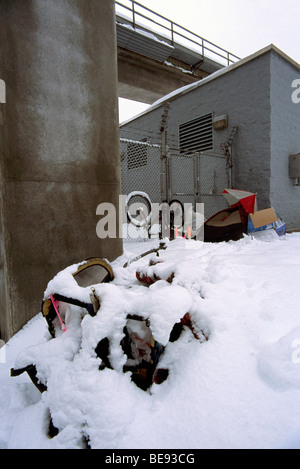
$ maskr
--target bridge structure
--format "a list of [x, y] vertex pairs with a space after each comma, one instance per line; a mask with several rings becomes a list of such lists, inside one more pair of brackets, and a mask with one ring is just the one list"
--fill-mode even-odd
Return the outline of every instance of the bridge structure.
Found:
[[181, 87], [199, 80], [222, 68], [241, 59], [237, 56], [146, 7], [134, 0], [115, 0], [116, 26], [118, 61], [118, 92], [120, 97], [151, 104], [163, 96]]

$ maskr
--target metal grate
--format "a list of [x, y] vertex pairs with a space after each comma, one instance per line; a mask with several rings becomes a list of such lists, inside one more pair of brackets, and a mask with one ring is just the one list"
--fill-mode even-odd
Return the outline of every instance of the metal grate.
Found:
[[127, 195], [134, 191], [142, 191], [147, 193], [152, 202], [160, 202], [160, 146], [144, 142], [125, 139], [120, 139], [121, 163], [121, 172], [122, 194]]
[[187, 122], [179, 125], [179, 146], [181, 151], [204, 151], [213, 149], [213, 139], [212, 118], [212, 114], [210, 113]]
[[129, 143], [127, 149], [127, 166], [128, 170], [129, 170], [142, 167], [147, 165], [147, 146], [144, 145], [144, 146], [137, 143]]

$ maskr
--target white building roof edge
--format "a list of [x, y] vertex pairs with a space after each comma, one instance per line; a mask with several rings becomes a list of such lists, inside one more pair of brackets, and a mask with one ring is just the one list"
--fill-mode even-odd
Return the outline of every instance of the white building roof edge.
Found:
[[177, 89], [156, 101], [148, 108], [142, 112], [131, 118], [121, 123], [120, 126], [121, 127], [150, 112], [159, 107], [163, 104], [167, 102], [185, 94], [231, 71], [263, 55], [268, 52], [274, 51], [298, 70], [300, 71], [300, 64], [291, 58], [281, 50], [273, 44], [270, 44], [262, 49], [230, 65], [219, 70], [200, 80]]

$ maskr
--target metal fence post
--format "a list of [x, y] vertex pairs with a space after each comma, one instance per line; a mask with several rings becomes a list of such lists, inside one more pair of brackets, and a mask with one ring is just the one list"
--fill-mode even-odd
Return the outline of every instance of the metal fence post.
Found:
[[133, 26], [135, 29], [135, 2], [136, 1], [132, 0], [132, 14]]
[[161, 202], [166, 201], [167, 201], [168, 197], [168, 170], [167, 165], [166, 144], [166, 132], [162, 132], [161, 138], [160, 159], [160, 186]]
[[167, 200], [168, 204], [170, 202], [172, 197], [171, 182], [171, 161], [170, 154], [168, 148], [168, 146], [166, 146], [166, 190]]
[[200, 168], [201, 160], [200, 162], [201, 154], [202, 153], [197, 153], [199, 152], [195, 153], [193, 161], [194, 167], [194, 192], [195, 196], [194, 201], [195, 205], [200, 202], [201, 187], [200, 186], [200, 178], [199, 176], [200, 172]]
[[173, 47], [174, 45], [174, 24], [172, 20], [171, 22], [171, 43]]

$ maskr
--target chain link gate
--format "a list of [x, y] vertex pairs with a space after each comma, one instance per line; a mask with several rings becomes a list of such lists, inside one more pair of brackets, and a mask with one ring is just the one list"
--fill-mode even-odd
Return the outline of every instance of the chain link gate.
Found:
[[[133, 194], [133, 199], [138, 203], [143, 204], [142, 197], [136, 192], [145, 193], [152, 203], [160, 204], [165, 201], [178, 200], [183, 204], [192, 204], [195, 209], [198, 202], [204, 204], [204, 213], [206, 220], [215, 213], [227, 207], [226, 201], [222, 194], [223, 189], [231, 187], [231, 166], [230, 157], [221, 152], [205, 151], [207, 152], [182, 153], [177, 150], [162, 152], [160, 145], [125, 139], [120, 139], [121, 167], [121, 180], [122, 194], [126, 195]], [[144, 200], [144, 218], [147, 218], [148, 202]], [[127, 231], [127, 237], [131, 238], [131, 234]], [[145, 228], [143, 235], [145, 237]]]
[[[136, 223], [131, 223], [135, 221], [127, 215], [127, 220], [123, 220], [123, 237], [128, 240], [145, 239], [149, 238], [149, 233], [143, 222], [143, 218], [147, 221], [150, 212], [148, 198], [153, 203], [160, 203], [161, 199], [161, 149], [160, 145], [120, 138], [120, 153], [121, 159], [120, 163], [121, 173], [121, 193], [125, 196], [132, 195], [131, 202], [133, 209], [138, 206], [142, 208], [143, 212], [141, 216], [136, 216]], [[148, 199], [143, 196], [143, 193], [147, 194]], [[126, 221], [131, 222], [126, 225]]]
[[223, 153], [207, 152], [187, 153], [171, 153], [168, 155], [169, 163], [169, 198], [178, 200], [183, 203], [193, 203], [196, 208], [196, 203], [204, 203], [205, 217], [207, 219], [215, 213], [227, 207], [226, 201], [222, 195], [223, 189], [231, 187], [231, 165], [229, 159], [225, 157]]

